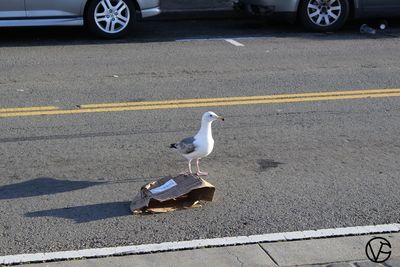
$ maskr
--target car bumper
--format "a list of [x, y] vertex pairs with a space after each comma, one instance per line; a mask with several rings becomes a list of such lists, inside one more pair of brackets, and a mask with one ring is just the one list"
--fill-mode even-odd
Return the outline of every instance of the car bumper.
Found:
[[161, 9], [158, 7], [154, 8], [151, 8], [142, 10], [141, 13], [141, 17], [144, 18], [148, 17], [155, 16], [161, 13]]
[[241, 11], [244, 11], [250, 14], [255, 15], [270, 15], [274, 13], [275, 9], [273, 6], [267, 6], [255, 5], [247, 2], [245, 2], [240, 1], [233, 4], [234, 9]]
[[144, 18], [153, 16], [157, 15], [161, 13], [160, 5], [160, 1], [158, 0], [139, 0], [137, 1], [140, 7], [140, 12], [141, 18]]
[[243, 5], [246, 7], [250, 7], [255, 8], [255, 7], [267, 10], [272, 13], [278, 12], [281, 13], [292, 12], [296, 12], [298, 7], [299, 1], [300, 0], [238, 0], [236, 4]]
[[292, 1], [286, 0], [288, 1], [266, 0], [239, 0], [233, 3], [234, 9], [244, 11], [252, 15], [256, 15], [273, 17], [279, 20], [283, 20], [287, 21], [291, 23], [295, 22], [297, 17], [297, 7], [298, 1]]

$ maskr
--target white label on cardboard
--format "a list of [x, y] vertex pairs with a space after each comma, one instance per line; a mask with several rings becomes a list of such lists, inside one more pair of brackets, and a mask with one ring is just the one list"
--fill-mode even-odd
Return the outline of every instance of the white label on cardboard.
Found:
[[150, 190], [151, 193], [156, 194], [163, 192], [177, 185], [177, 183], [172, 179], [170, 180], [162, 185], [162, 186], [157, 187]]

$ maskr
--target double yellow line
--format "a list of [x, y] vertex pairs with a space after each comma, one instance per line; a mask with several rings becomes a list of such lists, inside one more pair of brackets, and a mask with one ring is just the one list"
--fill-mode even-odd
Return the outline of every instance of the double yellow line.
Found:
[[172, 100], [136, 102], [109, 103], [80, 105], [79, 108], [71, 109], [61, 109], [55, 106], [39, 107], [15, 108], [0, 108], [0, 118], [11, 117], [37, 116], [48, 115], [63, 115], [88, 113], [111, 112], [146, 110], [168, 109], [201, 107], [224, 106], [262, 104], [285, 103], [319, 101], [324, 101], [358, 99], [392, 97], [400, 97], [400, 89], [376, 89], [374, 90], [360, 90], [348, 91], [320, 92], [293, 94], [267, 95], [261, 96], [248, 96], [234, 97], [216, 98], [194, 99]]

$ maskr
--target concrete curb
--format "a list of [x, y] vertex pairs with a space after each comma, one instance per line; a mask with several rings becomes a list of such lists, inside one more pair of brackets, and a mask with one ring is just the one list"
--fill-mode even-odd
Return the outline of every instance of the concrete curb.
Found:
[[[316, 240], [323, 238], [365, 235], [357, 238], [363, 238], [367, 235], [383, 233], [387, 233], [400, 232], [400, 224], [387, 224], [385, 225], [376, 225], [326, 229], [303, 231], [266, 234], [262, 235], [243, 236], [185, 241], [175, 242], [169, 242], [154, 244], [136, 245], [128, 246], [68, 251], [12, 255], [4, 256], [0, 256], [0, 264], [17, 264], [22, 263], [50, 261], [67, 260], [82, 258], [90, 258], [114, 256], [128, 255], [148, 253], [158, 253], [183, 250], [190, 250], [202, 248], [257, 244], [283, 241], [320, 242]], [[400, 234], [398, 234], [399, 244], [400, 249]], [[400, 250], [398, 256], [400, 257]]]
[[[109, 257], [75, 260], [21, 265], [28, 267], [81, 267], [98, 266], [102, 267], [115, 266], [136, 266], [234, 266], [325, 266], [339, 267], [340, 266], [352, 267], [357, 266], [370, 266], [389, 267], [400, 266], [400, 233], [393, 233], [389, 234], [381, 234], [339, 237], [290, 241], [283, 241], [268, 243], [262, 243], [222, 247], [217, 247], [183, 250], [145, 254], [141, 254], [113, 257]], [[368, 258], [366, 248], [370, 241], [377, 236], [385, 239], [391, 243], [391, 253], [388, 257], [382, 254], [384, 258], [380, 258], [381, 261], [387, 259], [384, 265], [371, 262]], [[377, 245], [373, 249], [380, 249]], [[389, 248], [386, 246], [384, 252]]]

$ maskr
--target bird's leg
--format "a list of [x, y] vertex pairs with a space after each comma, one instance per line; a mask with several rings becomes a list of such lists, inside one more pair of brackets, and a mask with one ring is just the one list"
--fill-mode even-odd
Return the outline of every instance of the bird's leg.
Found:
[[197, 159], [196, 163], [197, 165], [197, 175], [200, 176], [207, 176], [208, 174], [208, 172], [204, 172], [200, 171], [199, 164], [199, 160], [201, 159]]
[[192, 174], [191, 163], [192, 160], [189, 160], [188, 165], [189, 174]]
[[191, 175], [192, 174], [191, 163], [192, 160], [189, 160], [188, 163], [188, 171], [186, 171], [180, 174], [187, 175]]

